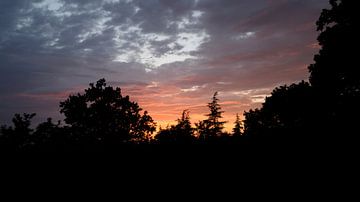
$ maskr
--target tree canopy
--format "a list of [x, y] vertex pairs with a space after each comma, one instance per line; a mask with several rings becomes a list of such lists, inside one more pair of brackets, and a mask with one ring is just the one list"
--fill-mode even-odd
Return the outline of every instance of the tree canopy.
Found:
[[159, 143], [172, 144], [188, 144], [192, 143], [195, 139], [193, 132], [194, 130], [192, 126], [191, 125], [189, 111], [187, 110], [183, 110], [181, 118], [177, 119], [177, 124], [172, 126], [165, 129], [160, 129], [159, 133], [155, 136], [155, 138]]
[[360, 92], [360, 74], [356, 65], [357, 63], [357, 52], [352, 49], [351, 45], [356, 48], [359, 43], [359, 33], [357, 25], [359, 24], [357, 6], [356, 1], [348, 0], [330, 0], [331, 9], [324, 9], [321, 14], [317, 22], [317, 29], [320, 33], [318, 39], [321, 48], [318, 55], [317, 53], [314, 58], [315, 63], [309, 66], [310, 76], [310, 82], [314, 87], [318, 88], [322, 91], [331, 96], [359, 96]]
[[22, 114], [24, 115], [16, 114], [12, 120], [14, 126], [12, 127], [5, 126], [1, 126], [0, 135], [0, 144], [2, 147], [2, 149], [9, 149], [17, 151], [19, 150], [23, 150], [29, 143], [29, 139], [33, 131], [34, 130], [30, 128], [31, 123], [31, 119], [37, 114], [34, 113], [30, 114], [26, 113]]
[[310, 134], [314, 121], [312, 116], [314, 112], [313, 93], [311, 86], [306, 82], [302, 81], [302, 82], [288, 86], [281, 86], [276, 88], [272, 91], [271, 96], [267, 97], [261, 108], [249, 111], [244, 113], [245, 117], [244, 124], [245, 122], [245, 135], [250, 136], [255, 140], [268, 141], [272, 140], [277, 141], [281, 140], [288, 141], [289, 139], [300, 138], [309, 138], [304, 134]]
[[356, 131], [360, 131], [355, 127], [358, 120], [358, 115], [360, 112], [360, 72], [357, 64], [358, 62], [356, 47], [359, 47], [359, 33], [358, 25], [359, 23], [357, 2], [350, 0], [330, 0], [331, 8], [323, 10], [317, 22], [317, 28], [320, 32], [318, 39], [321, 48], [318, 54], [314, 56], [315, 63], [309, 66], [310, 76], [310, 82], [316, 93], [317, 106], [319, 113], [319, 119], [323, 120], [322, 127], [326, 128], [330, 124], [334, 126], [333, 130], [337, 133], [351, 134]]
[[156, 130], [156, 125], [153, 120], [146, 111], [142, 114], [140, 112], [142, 110], [136, 102], [131, 102], [129, 96], [122, 96], [120, 87], [114, 88], [110, 86], [107, 86], [105, 79], [100, 79], [95, 84], [91, 83], [89, 88], [85, 90], [84, 94], [71, 95], [68, 99], [60, 103], [60, 112], [65, 115], [65, 123], [70, 125], [74, 132], [82, 135], [86, 139], [92, 142], [102, 142], [107, 144], [122, 143], [133, 141], [141, 142], [142, 141], [149, 141], [152, 133]]
[[359, 120], [357, 117], [360, 112], [360, 73], [357, 66], [357, 52], [350, 48], [352, 43], [355, 47], [359, 44], [359, 32], [357, 28], [358, 21], [356, 1], [346, 0], [330, 0], [331, 9], [324, 9], [321, 14], [317, 23], [317, 29], [320, 33], [318, 39], [321, 48], [318, 54], [314, 56], [315, 63], [309, 66], [310, 75], [309, 79], [310, 83], [304, 82], [287, 86], [282, 86], [274, 89], [270, 97], [266, 98], [262, 108], [250, 111], [245, 113], [245, 133], [253, 137], [261, 137], [264, 139], [269, 136], [284, 140], [288, 137], [298, 140], [300, 137], [309, 141], [318, 140], [332, 140], [333, 143], [335, 138], [339, 140], [339, 134], [344, 134], [340, 137], [346, 140], [350, 135], [360, 132], [356, 125]]

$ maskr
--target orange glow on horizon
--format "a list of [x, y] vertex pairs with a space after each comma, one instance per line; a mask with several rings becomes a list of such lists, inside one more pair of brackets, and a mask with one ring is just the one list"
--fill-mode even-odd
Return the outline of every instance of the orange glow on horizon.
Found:
[[[177, 119], [182, 117], [181, 116], [182, 110], [177, 111], [169, 109], [168, 113], [159, 113], [156, 107], [143, 105], [140, 102], [139, 104], [145, 109], [143, 110], [147, 110], [157, 124], [157, 132], [161, 126], [162, 130], [168, 126], [175, 125], [177, 124]], [[244, 120], [243, 113], [243, 111], [236, 112], [228, 111], [227, 112], [227, 107], [223, 107], [222, 109], [224, 110], [223, 117], [220, 121], [227, 121], [224, 125], [224, 132], [226, 132], [231, 133], [234, 126], [234, 124], [236, 117], [236, 113], [238, 113], [241, 120]], [[207, 117], [208, 116], [204, 115], [208, 113], [206, 104], [204, 104], [202, 112], [194, 112], [190, 110], [190, 120], [193, 126], [194, 127], [195, 127], [195, 123], [207, 119]], [[178, 108], [177, 106], [176, 109]]]
[[219, 92], [218, 98], [221, 109], [223, 112], [221, 121], [227, 121], [224, 125], [224, 132], [228, 132], [231, 133], [233, 128], [237, 113], [243, 121], [244, 120], [243, 113], [250, 109], [254, 109], [260, 106], [266, 96], [271, 92], [272, 88], [263, 88], [238, 91], [220, 91], [215, 88], [205, 87], [194, 88], [194, 90], [186, 91], [172, 84], [154, 81], [155, 85], [149, 85], [141, 88], [141, 87], [134, 85], [126, 86], [122, 88], [122, 93], [125, 95], [129, 95], [131, 100], [137, 102], [142, 109], [147, 111], [157, 124], [157, 131], [160, 127], [165, 129], [167, 126], [176, 125], [178, 117], [180, 118], [183, 110], [189, 110], [191, 122], [194, 128], [196, 123], [206, 119], [209, 112], [207, 105], [210, 101], [215, 91]]

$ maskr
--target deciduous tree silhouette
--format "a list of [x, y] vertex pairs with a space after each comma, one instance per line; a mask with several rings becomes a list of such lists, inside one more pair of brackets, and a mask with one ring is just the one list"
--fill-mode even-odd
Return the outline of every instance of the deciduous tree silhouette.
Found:
[[319, 114], [319, 119], [324, 120], [320, 123], [324, 129], [329, 125], [333, 126], [332, 131], [337, 134], [355, 134], [359, 132], [357, 125], [359, 121], [358, 115], [360, 112], [360, 73], [358, 65], [358, 55], [356, 48], [360, 45], [359, 40], [360, 33], [358, 28], [359, 22], [357, 1], [347, 0], [330, 0], [331, 8], [323, 10], [317, 23], [317, 30], [321, 32], [318, 38], [321, 49], [314, 59], [315, 63], [309, 66], [310, 76], [310, 82], [316, 91]]
[[352, 44], [356, 47], [359, 43], [359, 31], [358, 26], [359, 22], [357, 2], [350, 0], [330, 0], [331, 8], [330, 10], [326, 9], [323, 10], [317, 22], [317, 30], [321, 32], [318, 38], [321, 49], [318, 54], [314, 56], [315, 63], [309, 66], [311, 84], [316, 88], [333, 96], [358, 96], [360, 92], [360, 74], [358, 68], [355, 64], [358, 62], [357, 53], [354, 49], [350, 48]]
[[330, 0], [331, 10], [324, 9], [317, 23], [317, 29], [321, 32], [318, 38], [321, 49], [314, 59], [315, 63], [309, 66], [311, 86], [305, 82], [277, 88], [272, 92], [271, 96], [266, 99], [261, 109], [251, 110], [245, 113], [245, 134], [255, 139], [280, 141], [279, 140], [294, 140], [305, 140], [309, 142], [315, 140], [319, 140], [337, 142], [341, 139], [345, 139], [353, 134], [359, 134], [359, 128], [357, 125], [359, 121], [358, 115], [360, 112], [360, 72], [355, 64], [357, 64], [357, 52], [350, 48], [350, 44], [359, 45], [359, 32], [357, 28], [358, 22], [356, 1], [346, 0]]
[[22, 150], [29, 145], [30, 136], [32, 135], [33, 129], [30, 128], [31, 123], [31, 119], [37, 114], [34, 113], [30, 114], [24, 113], [23, 115], [17, 114], [16, 113], [14, 117], [12, 120], [14, 127], [2, 126], [1, 127], [1, 135], [0, 140], [2, 147], [2, 149], [13, 150], [11, 151], [16, 151]]
[[68, 99], [60, 103], [60, 112], [65, 115], [65, 122], [71, 126], [72, 135], [78, 136], [80, 142], [88, 144], [100, 144], [111, 145], [123, 143], [127, 143], [132, 141], [143, 142], [148, 142], [152, 133], [156, 130], [156, 125], [153, 120], [146, 111], [141, 115], [141, 109], [136, 102], [130, 101], [129, 96], [122, 96], [120, 88], [114, 88], [110, 86], [107, 86], [105, 79], [99, 79], [96, 84], [91, 83], [89, 88], [85, 90], [84, 94], [71, 95]]
[[67, 127], [61, 127], [61, 123], [59, 120], [57, 123], [53, 123], [52, 119], [48, 118], [46, 122], [40, 123], [36, 128], [34, 132], [31, 136], [30, 141], [31, 146], [32, 147], [28, 148], [36, 151], [68, 151], [74, 149], [72, 140], [67, 129]]
[[312, 89], [309, 83], [302, 81], [302, 82], [288, 86], [283, 86], [275, 88], [269, 97], [266, 98], [261, 109], [252, 110], [244, 113], [245, 117], [245, 135], [250, 136], [254, 140], [267, 142], [274, 141], [279, 143], [292, 140], [296, 141], [300, 141], [300, 138], [304, 139], [308, 138], [310, 141], [311, 137], [306, 136], [313, 132], [311, 131], [317, 123], [312, 116], [314, 112], [313, 97]]

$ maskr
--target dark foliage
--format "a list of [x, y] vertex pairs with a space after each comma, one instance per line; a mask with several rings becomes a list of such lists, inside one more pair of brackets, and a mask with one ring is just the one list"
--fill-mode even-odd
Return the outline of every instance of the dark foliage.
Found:
[[250, 111], [244, 113], [245, 117], [245, 135], [250, 136], [253, 140], [266, 142], [275, 141], [279, 143], [283, 142], [287, 142], [291, 140], [298, 141], [301, 139], [307, 139], [309, 140], [314, 137], [308, 137], [307, 134], [310, 134], [313, 128], [312, 125], [316, 123], [313, 116], [314, 110], [314, 100], [313, 91], [309, 83], [302, 81], [301, 83], [284, 86], [279, 87], [273, 90], [270, 97], [267, 97], [261, 109], [250, 110]]
[[92, 145], [104, 144], [107, 145], [124, 143], [128, 143], [133, 141], [140, 142], [146, 142], [150, 141], [151, 135], [156, 129], [156, 125], [146, 111], [141, 115], [140, 113], [142, 109], [135, 102], [131, 102], [128, 96], [123, 97], [120, 88], [114, 88], [106, 84], [105, 79], [101, 79], [95, 84], [91, 83], [89, 88], [85, 90], [85, 94], [72, 95], [66, 100], [60, 103], [60, 112], [65, 115], [65, 123], [71, 126], [72, 135], [76, 135], [79, 139], [79, 141]]
[[217, 98], [218, 92], [215, 92], [212, 98], [212, 101], [207, 105], [209, 109], [210, 113], [205, 116], [208, 116], [208, 119], [201, 121], [198, 123], [196, 123], [197, 130], [201, 141], [211, 141], [221, 136], [222, 136], [223, 132], [224, 124], [227, 122], [219, 120], [224, 117], [221, 116], [224, 111], [221, 111], [221, 107], [219, 103], [218, 104], [219, 99]]
[[309, 66], [310, 76], [310, 84], [303, 82], [277, 88], [272, 92], [271, 96], [267, 98], [261, 109], [251, 110], [245, 113], [245, 134], [254, 140], [266, 142], [284, 142], [292, 141], [300, 143], [319, 142], [325, 144], [329, 142], [333, 143], [346, 142], [355, 137], [355, 134], [359, 134], [359, 130], [356, 125], [359, 121], [358, 115], [360, 112], [360, 72], [357, 65], [356, 53], [353, 49], [349, 48], [352, 43], [356, 48], [359, 43], [359, 32], [357, 28], [358, 21], [356, 8], [356, 1], [346, 0], [330, 0], [331, 10], [324, 9], [317, 23], [317, 29], [321, 32], [318, 38], [321, 48], [318, 54], [314, 58], [315, 63]]
[[25, 114], [22, 116], [17, 113], [13, 119], [14, 127], [2, 126], [1, 128], [0, 145], [8, 150], [62, 151], [85, 150], [111, 149], [121, 144], [136, 143], [150, 143], [152, 133], [156, 130], [156, 125], [151, 117], [146, 111], [141, 115], [141, 109], [136, 102], [131, 102], [128, 96], [122, 97], [120, 88], [114, 88], [106, 84], [105, 79], [101, 79], [95, 84], [91, 84], [84, 94], [71, 95], [68, 99], [60, 103], [60, 112], [64, 114], [66, 126], [61, 126], [60, 122], [54, 124], [51, 118], [37, 126], [35, 132], [30, 128], [31, 120], [36, 114]]
[[236, 119], [234, 123], [235, 124], [233, 130], [233, 135], [234, 137], [238, 137], [242, 136], [242, 129], [243, 131], [242, 121], [241, 121], [239, 116], [240, 115], [236, 114]]
[[23, 115], [17, 114], [16, 113], [14, 117], [12, 120], [14, 127], [2, 126], [1, 127], [0, 140], [0, 144], [2, 148], [2, 149], [21, 150], [22, 150], [27, 147], [30, 143], [29, 141], [33, 131], [30, 127], [31, 123], [31, 119], [37, 114], [30, 114], [24, 113]]
[[358, 63], [356, 47], [359, 47], [359, 31], [358, 27], [359, 21], [357, 7], [357, 1], [345, 0], [330, 0], [331, 9], [324, 9], [317, 23], [318, 31], [321, 31], [318, 40], [321, 47], [319, 54], [315, 55], [314, 59], [315, 63], [309, 66], [310, 76], [310, 81], [316, 92], [318, 103], [318, 108], [321, 113], [321, 119], [325, 121], [323, 127], [327, 127], [330, 124], [336, 132], [345, 135], [359, 134], [359, 131], [356, 125], [359, 121], [358, 115], [360, 112], [360, 73]]
[[193, 133], [194, 129], [192, 128], [190, 120], [189, 112], [188, 110], [184, 110], [180, 119], [177, 119], [177, 124], [174, 126], [169, 127], [165, 129], [160, 129], [159, 133], [155, 136], [155, 138], [158, 143], [167, 144], [190, 144], [194, 142], [195, 138]]

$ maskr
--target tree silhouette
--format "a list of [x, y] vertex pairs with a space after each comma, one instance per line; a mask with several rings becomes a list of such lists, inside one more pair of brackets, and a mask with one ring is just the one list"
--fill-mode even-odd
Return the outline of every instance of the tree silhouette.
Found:
[[31, 136], [30, 141], [31, 147], [30, 149], [38, 151], [65, 151], [70, 149], [74, 145], [71, 141], [71, 137], [69, 137], [69, 133], [67, 129], [67, 127], [61, 127], [61, 123], [59, 120], [57, 123], [53, 123], [52, 119], [48, 118], [46, 122], [41, 123], [36, 127], [35, 131]]
[[350, 45], [355, 47], [359, 46], [359, 33], [358, 25], [359, 23], [357, 2], [349, 0], [330, 0], [331, 9], [324, 9], [321, 14], [317, 22], [317, 30], [321, 32], [318, 38], [321, 49], [314, 59], [315, 63], [309, 66], [310, 76], [310, 82], [316, 92], [317, 98], [318, 118], [323, 120], [320, 124], [322, 128], [326, 128], [330, 125], [335, 126], [331, 129], [327, 131], [337, 134], [353, 134], [360, 130], [356, 126], [359, 120], [358, 115], [360, 112], [360, 72], [357, 63], [358, 63], [357, 52], [352, 49]]
[[218, 103], [219, 99], [217, 98], [218, 92], [215, 92], [212, 98], [212, 102], [208, 103], [208, 107], [210, 111], [211, 112], [207, 115], [208, 117], [208, 119], [206, 120], [209, 126], [210, 132], [209, 136], [216, 136], [221, 135], [222, 131], [222, 130], [224, 127], [225, 121], [220, 121], [221, 117], [222, 119], [222, 113], [225, 111], [221, 111], [220, 103], [219, 105]]
[[3, 148], [6, 149], [16, 151], [22, 150], [26, 147], [28, 146], [30, 137], [32, 135], [33, 129], [30, 128], [31, 123], [31, 119], [37, 114], [34, 113], [30, 114], [24, 113], [23, 115], [17, 114], [16, 113], [14, 117], [12, 120], [14, 127], [2, 126], [1, 127], [1, 143]]
[[194, 130], [191, 125], [189, 112], [188, 110], [184, 110], [180, 119], [177, 119], [177, 124], [174, 126], [168, 127], [165, 129], [161, 129], [157, 135], [154, 137], [161, 143], [168, 143], [185, 144], [189, 144], [194, 142], [195, 138], [193, 134]]
[[245, 119], [244, 120], [244, 133], [243, 135], [249, 138], [254, 141], [255, 140], [259, 139], [259, 137], [263, 136], [264, 133], [267, 132], [263, 123], [264, 121], [263, 122], [264, 117], [263, 117], [261, 109], [251, 109], [247, 112], [244, 112]]
[[164, 144], [174, 144], [176, 141], [176, 139], [172, 131], [172, 129], [169, 125], [164, 129], [160, 127], [159, 132], [155, 135], [155, 139], [157, 143]]
[[223, 111], [221, 111], [221, 108], [219, 102], [218, 104], [219, 99], [217, 98], [218, 92], [215, 92], [212, 98], [212, 101], [207, 105], [210, 111], [210, 113], [206, 115], [209, 119], [201, 121], [200, 122], [196, 124], [197, 130], [199, 134], [200, 139], [206, 140], [208, 139], [212, 139], [221, 136], [222, 132], [222, 130], [224, 127], [225, 121], [220, 121], [221, 118], [223, 118], [222, 115]]
[[235, 124], [233, 129], [232, 132], [233, 130], [233, 135], [234, 137], [238, 137], [242, 135], [242, 131], [243, 127], [242, 128], [242, 123], [238, 114], [237, 112], [236, 117], [236, 119], [234, 123]]
[[177, 139], [181, 142], [186, 142], [188, 143], [193, 141], [193, 130], [194, 130], [191, 125], [190, 118], [190, 113], [188, 110], [184, 110], [180, 119], [177, 120], [178, 123], [177, 124], [175, 127], [175, 131], [177, 132]]
[[309, 83], [302, 81], [302, 82], [288, 86], [281, 86], [274, 89], [269, 97], [266, 98], [261, 109], [252, 110], [244, 113], [245, 117], [245, 135], [249, 136], [253, 139], [266, 142], [273, 141], [281, 142], [293, 140], [300, 141], [300, 138], [309, 138], [304, 134], [309, 134], [316, 124], [316, 120], [312, 117], [314, 110], [313, 98], [314, 98], [312, 89]]
[[197, 123], [195, 123], [196, 128], [195, 129], [198, 135], [198, 139], [202, 142], [204, 142], [208, 140], [209, 136], [210, 133], [211, 135], [210, 126], [210, 125], [208, 121], [206, 120], [202, 120], [204, 121], [200, 121]]
[[96, 84], [91, 83], [89, 88], [85, 90], [84, 94], [71, 95], [68, 99], [60, 103], [60, 112], [65, 115], [65, 122], [71, 126], [72, 135], [77, 136], [82, 143], [90, 144], [103, 144], [110, 145], [131, 142], [131, 141], [144, 142], [148, 142], [151, 135], [156, 129], [156, 126], [153, 120], [146, 111], [141, 116], [140, 111], [142, 110], [137, 103], [130, 101], [129, 96], [122, 97], [120, 88], [114, 88], [110, 86], [107, 86], [105, 79], [99, 79]]
[[309, 66], [310, 76], [310, 83], [304, 82], [276, 88], [266, 100], [261, 109], [251, 110], [245, 113], [245, 135], [251, 137], [253, 140], [272, 141], [282, 142], [291, 140], [299, 142], [311, 142], [315, 140], [328, 141], [334, 142], [339, 140], [339, 135], [342, 134], [342, 139], [346, 139], [353, 134], [359, 134], [359, 129], [356, 124], [359, 122], [358, 114], [360, 113], [360, 72], [354, 64], [357, 64], [356, 52], [349, 48], [349, 44], [359, 44], [359, 32], [357, 28], [358, 21], [356, 1], [344, 0], [329, 0], [332, 8], [323, 10], [317, 23], [317, 29], [321, 32], [318, 38], [321, 49], [314, 59], [315, 63]]
[[358, 45], [359, 39], [359, 32], [357, 28], [359, 21], [357, 16], [358, 11], [356, 1], [346, 0], [329, 0], [332, 7], [330, 10], [326, 9], [323, 10], [317, 22], [317, 30], [321, 32], [318, 38], [321, 49], [318, 54], [314, 56], [315, 63], [309, 66], [310, 74], [310, 81], [313, 87], [320, 89], [335, 96], [352, 96], [359, 95], [360, 91], [360, 74], [355, 64], [357, 63], [357, 53], [353, 49], [349, 49], [349, 44]]

